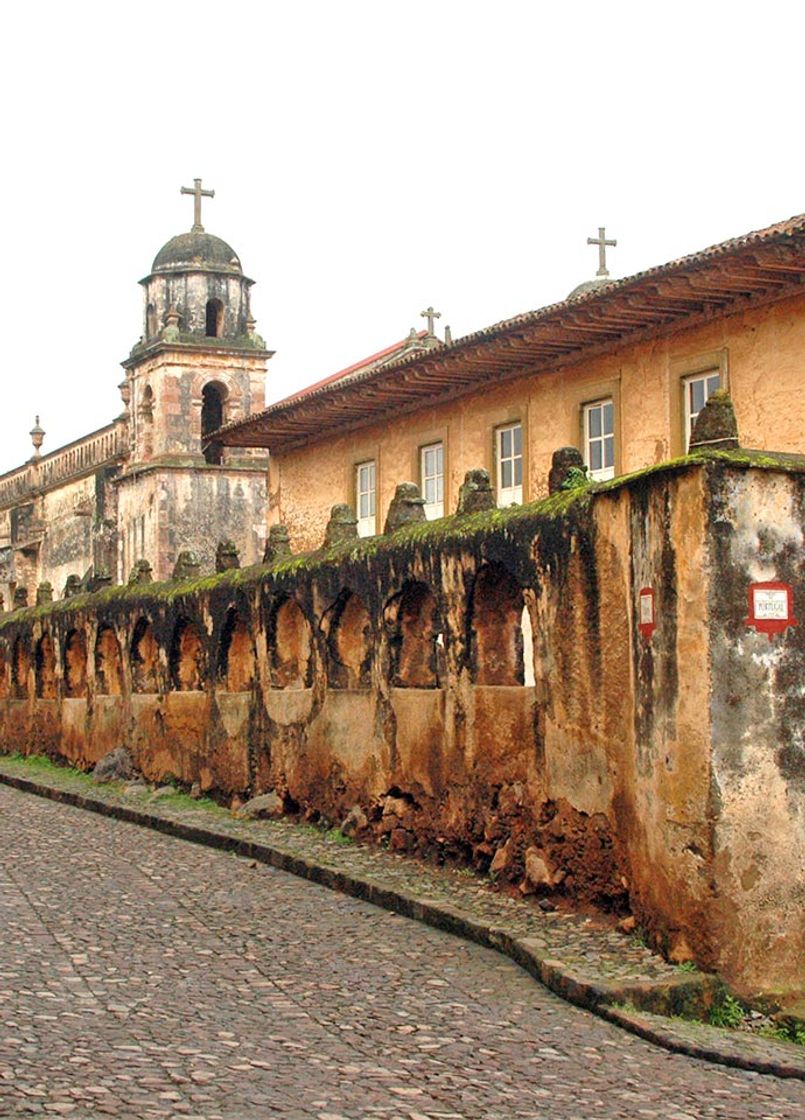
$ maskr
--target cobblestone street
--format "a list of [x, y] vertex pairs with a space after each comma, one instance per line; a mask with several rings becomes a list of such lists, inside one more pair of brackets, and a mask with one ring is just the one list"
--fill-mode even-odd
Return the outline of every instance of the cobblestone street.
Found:
[[804, 1083], [730, 1070], [665, 1052], [557, 999], [503, 957], [265, 866], [0, 787], [2, 946], [0, 953], [0, 1116], [261, 1118], [269, 1116], [335, 1118], [556, 1117], [577, 1120], [618, 1117], [802, 1119], [805, 1113]]

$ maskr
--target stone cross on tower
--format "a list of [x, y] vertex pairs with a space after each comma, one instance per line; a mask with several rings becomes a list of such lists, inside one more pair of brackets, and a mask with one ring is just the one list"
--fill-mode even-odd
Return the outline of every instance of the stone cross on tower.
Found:
[[213, 198], [215, 193], [214, 190], [206, 190], [202, 189], [202, 180], [196, 177], [193, 188], [181, 187], [180, 194], [194, 195], [194, 221], [191, 232], [204, 232], [204, 228], [201, 222], [201, 197], [208, 197]]
[[441, 317], [441, 313], [434, 310], [432, 306], [429, 306], [429, 308], [420, 312], [421, 317], [427, 318], [428, 322], [428, 336], [435, 337], [434, 320]]
[[617, 244], [617, 240], [607, 240], [605, 236], [605, 227], [598, 227], [598, 239], [588, 238], [587, 245], [597, 245], [599, 249], [599, 266], [596, 275], [602, 277], [609, 276], [609, 272], [606, 266], [606, 246], [615, 247]]

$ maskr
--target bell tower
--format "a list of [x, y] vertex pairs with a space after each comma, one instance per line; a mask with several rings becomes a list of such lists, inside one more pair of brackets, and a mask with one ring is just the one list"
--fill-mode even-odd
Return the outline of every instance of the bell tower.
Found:
[[[181, 193], [193, 197], [194, 219], [191, 230], [171, 238], [158, 252], [142, 284], [144, 300], [143, 333], [123, 364], [126, 374], [123, 390], [128, 401], [130, 445], [127, 467], [120, 484], [122, 528], [118, 577], [125, 579], [137, 559], [148, 559], [157, 578], [169, 578], [179, 550], [198, 551], [202, 564], [213, 556], [218, 539], [238, 537], [232, 525], [242, 521], [244, 539], [237, 541], [245, 564], [261, 559], [261, 532], [253, 527], [264, 521], [266, 461], [251, 454], [235, 454], [216, 445], [209, 436], [224, 424], [264, 409], [266, 365], [272, 355], [256, 332], [249, 300], [254, 281], [245, 276], [238, 255], [227, 242], [205, 231], [201, 221], [202, 200], [215, 196], [196, 179], [193, 187], [181, 187]], [[233, 508], [249, 490], [251, 510]]]

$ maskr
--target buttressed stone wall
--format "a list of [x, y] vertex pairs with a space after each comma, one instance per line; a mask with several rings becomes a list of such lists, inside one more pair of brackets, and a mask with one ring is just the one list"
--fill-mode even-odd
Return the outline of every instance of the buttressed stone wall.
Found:
[[527, 855], [544, 870], [544, 887], [616, 910], [630, 905], [640, 924], [672, 956], [718, 970], [742, 991], [804, 988], [805, 817], [805, 627], [793, 623], [803, 612], [805, 471], [793, 464], [738, 453], [701, 456], [525, 507], [414, 525], [380, 538], [190, 583], [117, 588], [0, 619], [0, 743], [5, 750], [42, 751], [88, 768], [113, 747], [126, 743], [147, 778], [174, 777], [224, 795], [278, 791], [288, 810], [340, 820], [356, 805], [367, 815], [366, 830], [398, 849], [471, 860], [519, 884]]

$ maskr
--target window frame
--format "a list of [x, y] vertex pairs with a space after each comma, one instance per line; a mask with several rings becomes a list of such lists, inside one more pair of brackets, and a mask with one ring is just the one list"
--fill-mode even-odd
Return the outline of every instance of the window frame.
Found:
[[[608, 481], [616, 476], [616, 415], [614, 398], [609, 395], [582, 403], [583, 457], [590, 479], [594, 481]], [[593, 442], [602, 444], [602, 465], [606, 458], [606, 442], [611, 441], [611, 463], [596, 469], [592, 467], [591, 446]], [[601, 425], [601, 434], [593, 436], [590, 430], [590, 415], [597, 409], [602, 410]], [[603, 410], [608, 404], [611, 408], [611, 429], [605, 432]]]
[[[358, 536], [364, 538], [376, 535], [377, 531], [377, 460], [373, 458], [356, 463], [354, 467], [354, 489]], [[371, 467], [371, 488], [361, 489], [361, 471]], [[361, 499], [364, 495], [368, 496], [372, 511], [361, 517]]]
[[[419, 447], [419, 465], [420, 491], [425, 503], [424, 509], [428, 521], [444, 517], [445, 453], [444, 441], [440, 439]], [[426, 455], [431, 452], [441, 453], [436, 473], [428, 475], [426, 471]], [[427, 481], [432, 478], [436, 484], [436, 496], [433, 502], [427, 502]]]
[[[494, 449], [496, 496], [496, 504], [498, 508], [505, 508], [512, 504], [522, 504], [524, 489], [524, 426], [521, 420], [513, 420], [494, 429]], [[512, 454], [503, 456], [503, 438], [506, 433], [520, 432], [520, 449], [518, 455], [514, 449], [514, 437], [512, 437]], [[520, 483], [513, 482], [508, 488], [503, 486], [504, 463], [512, 462], [512, 479], [516, 478], [517, 472], [515, 464], [519, 461]]]
[[671, 425], [671, 434], [670, 452], [671, 456], [687, 454], [689, 441], [687, 428], [686, 403], [687, 380], [718, 371], [720, 378], [720, 388], [730, 391], [728, 352], [727, 347], [680, 357], [672, 357], [669, 362]]

